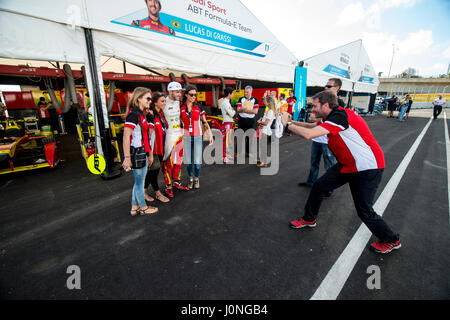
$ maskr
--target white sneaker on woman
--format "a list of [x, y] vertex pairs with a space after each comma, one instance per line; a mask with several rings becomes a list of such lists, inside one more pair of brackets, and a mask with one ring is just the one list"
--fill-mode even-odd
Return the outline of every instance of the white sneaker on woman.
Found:
[[195, 189], [199, 189], [200, 187], [199, 178], [194, 178], [194, 187]]

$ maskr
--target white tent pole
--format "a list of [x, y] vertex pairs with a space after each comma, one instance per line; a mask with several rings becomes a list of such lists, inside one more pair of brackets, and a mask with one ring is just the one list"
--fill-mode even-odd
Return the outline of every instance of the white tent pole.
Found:
[[[357, 81], [357, 74], [360, 74], [359, 66], [360, 58], [362, 47], [362, 41], [361, 39], [359, 40], [360, 44], [357, 59], [356, 63], [357, 69], [354, 71], [353, 76], [350, 80], [352, 83], [352, 90], [351, 92], [348, 106], [352, 106], [349, 104], [351, 104], [353, 97], [354, 93], [355, 85]], [[355, 72], [356, 71], [358, 72]]]

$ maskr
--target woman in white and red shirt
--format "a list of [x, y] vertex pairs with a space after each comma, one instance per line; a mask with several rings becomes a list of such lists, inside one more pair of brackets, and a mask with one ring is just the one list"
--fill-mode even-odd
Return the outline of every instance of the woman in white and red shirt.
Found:
[[[124, 161], [122, 165], [126, 171], [133, 169], [134, 183], [132, 194], [132, 207], [130, 213], [133, 217], [139, 213], [142, 215], [147, 214], [152, 214], [157, 212], [158, 208], [147, 206], [144, 191], [144, 183], [148, 168], [153, 163], [153, 156], [150, 144], [149, 133], [153, 126], [147, 122], [144, 110], [150, 106], [151, 98], [151, 92], [148, 88], [138, 87], [133, 92], [128, 104], [130, 110], [127, 116], [124, 129], [123, 142]], [[147, 154], [145, 165], [141, 168], [132, 168], [131, 153], [133, 148], [141, 148], [142, 146]]]
[[[184, 158], [186, 160], [189, 177], [189, 183], [188, 187], [198, 189], [199, 187], [199, 178], [202, 160], [203, 140], [202, 123], [207, 125], [210, 132], [209, 124], [207, 124], [205, 111], [195, 103], [197, 95], [197, 88], [192, 85], [188, 85], [185, 90], [184, 102], [180, 109], [180, 116], [183, 128]], [[210, 143], [213, 143], [213, 138], [211, 133], [210, 136]]]

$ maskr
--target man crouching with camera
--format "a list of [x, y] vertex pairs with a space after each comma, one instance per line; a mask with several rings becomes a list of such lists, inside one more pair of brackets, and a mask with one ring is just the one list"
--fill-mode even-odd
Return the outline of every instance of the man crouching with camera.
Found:
[[382, 150], [370, 131], [365, 121], [356, 113], [352, 110], [339, 107], [337, 97], [332, 91], [323, 91], [316, 94], [313, 98], [313, 105], [312, 112], [322, 119], [322, 123], [305, 123], [291, 121], [292, 116], [284, 112], [281, 119], [285, 129], [308, 140], [324, 135], [328, 136], [328, 146], [336, 157], [337, 163], [326, 171], [327, 172], [314, 183], [305, 206], [303, 217], [290, 222], [291, 227], [297, 229], [308, 227], [312, 228], [317, 225], [317, 218], [324, 195], [329, 192], [349, 183], [350, 188], [358, 215], [362, 221], [379, 240], [371, 244], [371, 248], [377, 253], [388, 253], [401, 247], [399, 235], [393, 232], [381, 216], [376, 213], [373, 209], [374, 198], [382, 177], [385, 166], [384, 155]]

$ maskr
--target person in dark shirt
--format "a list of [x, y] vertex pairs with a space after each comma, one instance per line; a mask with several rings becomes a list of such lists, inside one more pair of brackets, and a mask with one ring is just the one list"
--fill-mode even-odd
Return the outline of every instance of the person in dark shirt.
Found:
[[158, 182], [158, 177], [161, 170], [161, 163], [163, 162], [165, 135], [168, 124], [164, 116], [163, 110], [165, 106], [166, 100], [165, 96], [159, 92], [155, 92], [152, 96], [152, 101], [146, 113], [147, 122], [153, 127], [150, 137], [150, 142], [154, 160], [146, 176], [144, 186], [144, 190], [146, 201], [153, 202], [154, 198], [150, 196], [148, 191], [150, 184], [155, 194], [155, 198], [161, 202], [166, 203], [170, 201], [170, 199], [164, 196], [160, 190]]
[[396, 109], [396, 105], [395, 105], [397, 101], [397, 98], [394, 94], [390, 99], [386, 99], [385, 102], [387, 103], [388, 107], [388, 118], [393, 118], [394, 116], [393, 114]]
[[342, 87], [342, 83], [341, 79], [337, 78], [330, 78], [325, 86], [325, 90], [329, 90], [333, 92], [338, 98], [338, 106], [345, 108], [345, 103], [341, 98], [340, 99], [338, 94], [341, 87]]
[[409, 116], [409, 114], [413, 101], [410, 95], [407, 95], [408, 103], [408, 107], [405, 115], [405, 119], [407, 119]]

